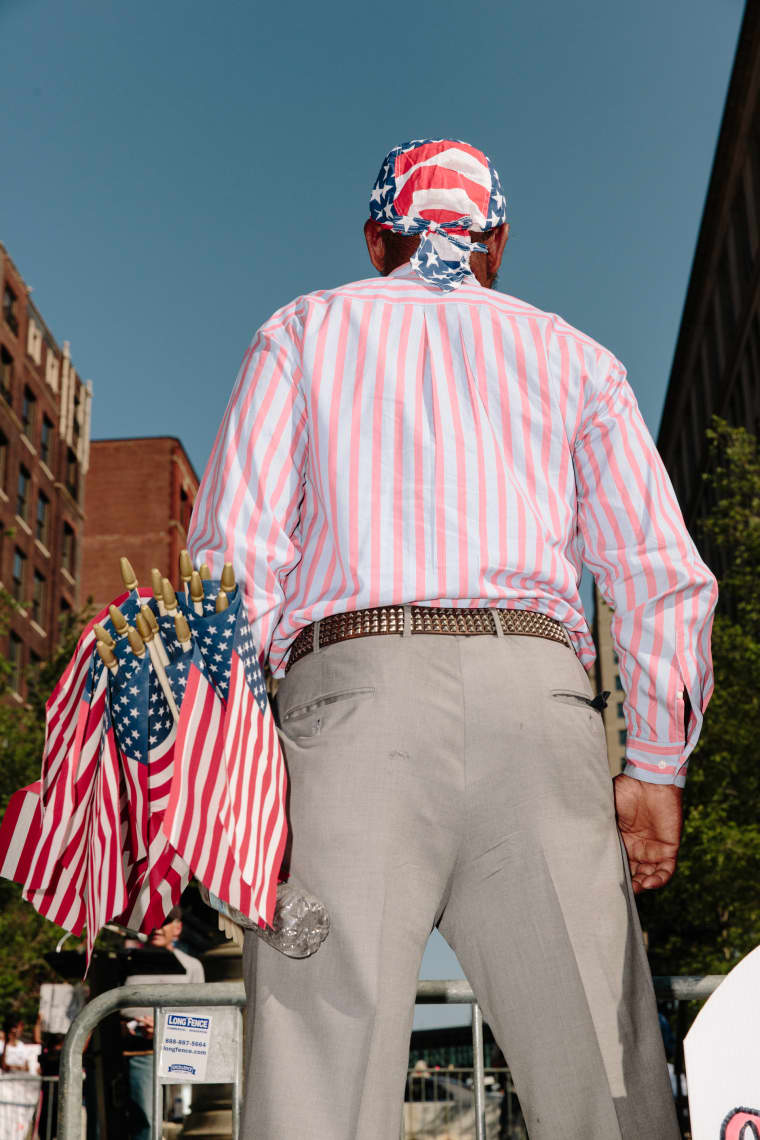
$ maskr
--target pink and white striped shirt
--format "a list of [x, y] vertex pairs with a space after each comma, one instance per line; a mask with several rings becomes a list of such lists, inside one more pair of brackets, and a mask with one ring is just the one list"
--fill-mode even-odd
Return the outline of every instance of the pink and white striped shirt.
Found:
[[[424, 284], [406, 264], [389, 275], [303, 296], [277, 312], [256, 334], [242, 365], [195, 504], [189, 546], [196, 561], [206, 560], [218, 575], [224, 560], [232, 561], [242, 585], [255, 638], [276, 675], [282, 675], [290, 644], [303, 626], [332, 613], [389, 604], [471, 607], [497, 605], [541, 611], [564, 623], [583, 666], [591, 665], [595, 653], [578, 592], [582, 563], [589, 566], [614, 612], [613, 631], [626, 698], [628, 773], [643, 780], [682, 784], [712, 685], [709, 635], [717, 588], [686, 530], [672, 488], [619, 363], [608, 351], [552, 314], [481, 286], [472, 275], [450, 294]], [[692, 706], [686, 740], [684, 692]]]

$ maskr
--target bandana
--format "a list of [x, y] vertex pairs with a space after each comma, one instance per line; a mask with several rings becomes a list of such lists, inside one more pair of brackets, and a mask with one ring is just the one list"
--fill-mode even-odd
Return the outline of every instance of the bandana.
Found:
[[486, 251], [486, 245], [471, 242], [469, 231], [486, 232], [506, 222], [506, 204], [498, 174], [487, 155], [466, 143], [453, 140], [414, 140], [393, 148], [385, 158], [370, 198], [370, 215], [378, 223], [397, 232], [423, 236], [410, 264], [420, 278], [444, 291], [456, 289], [470, 272], [470, 256], [473, 251]]

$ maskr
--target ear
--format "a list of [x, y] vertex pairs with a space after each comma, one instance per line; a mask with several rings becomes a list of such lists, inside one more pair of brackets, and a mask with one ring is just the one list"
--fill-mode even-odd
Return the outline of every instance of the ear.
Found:
[[487, 256], [487, 277], [490, 283], [496, 278], [500, 267], [504, 251], [509, 235], [509, 223], [504, 223], [490, 232], [486, 237], [485, 243], [488, 249]]
[[371, 262], [375, 268], [380, 274], [384, 274], [386, 261], [386, 247], [384, 239], [385, 228], [373, 219], [369, 217], [364, 225], [364, 233]]

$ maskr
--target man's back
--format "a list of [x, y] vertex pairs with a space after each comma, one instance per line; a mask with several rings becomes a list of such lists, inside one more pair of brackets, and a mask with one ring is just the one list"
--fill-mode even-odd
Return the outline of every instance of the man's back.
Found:
[[[282, 509], [293, 548], [286, 552], [283, 619], [278, 630], [266, 624], [259, 645], [272, 636], [271, 663], [276, 672], [297, 629], [333, 612], [400, 602], [462, 606], [494, 602], [518, 606], [528, 604], [565, 622], [586, 655], [591, 650], [577, 591], [580, 560], [575, 544], [575, 483], [571, 452], [587, 406], [611, 376], [624, 375], [614, 356], [552, 314], [482, 287], [471, 274], [453, 294], [429, 287], [406, 265], [386, 278], [365, 280], [301, 297], [279, 311], [263, 326], [247, 354], [234, 396], [247, 404], [241, 434], [249, 436], [265, 418], [270, 428], [264, 475]], [[269, 514], [252, 519], [251, 505], [223, 479], [213, 505], [219, 511], [221, 488], [231, 500], [227, 526], [247, 529], [249, 543], [277, 540]], [[213, 527], [212, 511], [200, 506], [195, 540], [202, 543]], [[301, 509], [298, 527], [289, 527], [296, 505]], [[259, 501], [272, 501], [261, 486]]]
[[[696, 648], [700, 671], [709, 668], [709, 657], [692, 632], [704, 624], [709, 576], [686, 532], [670, 485], [618, 359], [557, 316], [484, 287], [469, 273], [455, 291], [445, 293], [424, 281], [406, 263], [384, 278], [363, 280], [296, 298], [261, 327], [246, 355], [195, 506], [193, 545], [198, 552], [235, 551], [255, 641], [280, 676], [298, 631], [333, 614], [401, 603], [464, 608], [488, 605], [535, 611], [562, 622], [584, 667], [593, 663], [594, 649], [578, 590], [584, 561], [617, 612], [613, 633], [620, 645], [620, 672], [627, 685], [628, 766], [671, 778], [683, 751], [683, 674], [674, 663]], [[689, 697], [693, 710], [703, 705], [695, 672]], [[668, 601], [682, 591], [681, 613]], [[689, 745], [700, 725], [695, 716]]]

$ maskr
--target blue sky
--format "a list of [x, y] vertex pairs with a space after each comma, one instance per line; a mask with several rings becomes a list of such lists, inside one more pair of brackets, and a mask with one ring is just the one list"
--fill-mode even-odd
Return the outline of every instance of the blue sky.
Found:
[[[561, 315], [612, 349], [624, 361], [649, 427], [656, 434], [743, 7], [741, 0], [642, 0], [636, 3], [540, 1], [420, 0], [412, 9], [292, 0], [284, 6], [234, 0], [136, 0], [122, 5], [94, 0], [0, 0], [2, 141], [0, 145], [0, 234], [56, 338], [70, 340], [75, 367], [94, 384], [93, 437], [177, 434], [201, 473], [246, 344], [268, 314], [300, 293], [371, 275], [361, 232], [371, 186], [387, 149], [408, 138], [445, 135], [466, 139], [489, 153], [501, 175], [512, 228], [499, 288]], [[425, 955], [428, 977], [460, 973], [438, 938]]]

